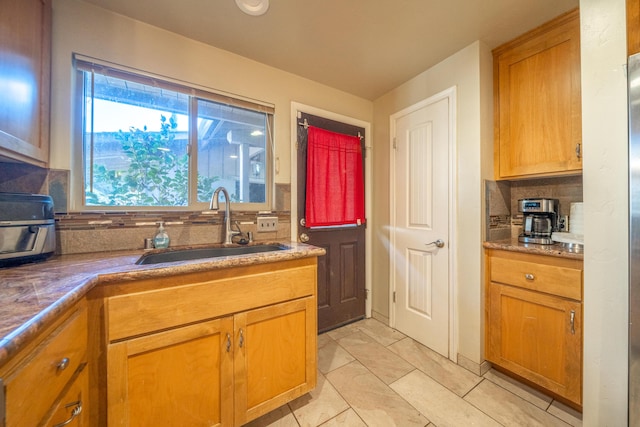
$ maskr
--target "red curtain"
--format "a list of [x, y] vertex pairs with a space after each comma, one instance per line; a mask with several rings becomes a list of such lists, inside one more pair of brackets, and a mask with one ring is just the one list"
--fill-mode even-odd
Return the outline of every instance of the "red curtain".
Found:
[[310, 126], [308, 130], [307, 154], [306, 201], [305, 219], [307, 227], [315, 227], [345, 225], [359, 225], [365, 223], [364, 192], [364, 185], [361, 142], [359, 137], [341, 134]]

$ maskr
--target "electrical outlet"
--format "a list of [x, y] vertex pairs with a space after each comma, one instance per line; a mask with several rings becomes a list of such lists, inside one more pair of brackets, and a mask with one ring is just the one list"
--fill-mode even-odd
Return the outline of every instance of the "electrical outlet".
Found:
[[276, 232], [278, 224], [278, 217], [274, 216], [262, 217], [257, 217], [257, 232]]
[[563, 216], [560, 216], [559, 220], [558, 218], [558, 231], [564, 232], [568, 232], [569, 228], [569, 217], [566, 215]]

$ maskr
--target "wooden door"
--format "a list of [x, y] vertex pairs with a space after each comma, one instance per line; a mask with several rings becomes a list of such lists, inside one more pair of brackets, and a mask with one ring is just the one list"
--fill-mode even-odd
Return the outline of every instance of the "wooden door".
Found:
[[235, 379], [235, 425], [241, 425], [262, 415], [298, 397], [314, 388], [317, 380], [317, 329], [315, 300], [312, 296], [238, 314], [234, 317], [235, 355], [234, 359]]
[[[318, 257], [318, 331], [323, 332], [351, 322], [365, 317], [365, 224], [356, 227], [310, 228], [298, 223], [298, 241], [303, 234], [309, 237], [307, 243], [326, 249], [326, 255]], [[302, 126], [298, 126], [297, 172], [298, 192], [298, 220], [305, 218], [305, 199], [307, 148], [307, 130]], [[350, 135], [361, 134], [364, 154], [364, 129], [359, 127], [322, 118], [301, 112], [298, 122], [306, 120], [308, 124], [334, 132]]]
[[107, 386], [108, 426], [208, 426], [227, 426], [233, 424], [233, 352], [232, 343], [233, 317], [226, 317], [110, 344], [107, 350], [108, 377]]
[[526, 35], [494, 51], [494, 93], [496, 129], [496, 178], [502, 178], [542, 174], [574, 173], [582, 169], [580, 58], [580, 32], [578, 11], [573, 11]]
[[391, 248], [391, 285], [394, 297], [392, 301], [392, 326], [440, 354], [449, 358], [449, 255], [450, 251], [449, 230], [449, 199], [450, 191], [449, 152], [453, 141], [450, 137], [450, 105], [453, 100], [446, 96], [428, 100], [392, 117], [394, 144], [392, 159]]
[[490, 283], [489, 336], [487, 354], [489, 360], [576, 403], [581, 405], [582, 353], [582, 306], [579, 302], [546, 294], [494, 283]]

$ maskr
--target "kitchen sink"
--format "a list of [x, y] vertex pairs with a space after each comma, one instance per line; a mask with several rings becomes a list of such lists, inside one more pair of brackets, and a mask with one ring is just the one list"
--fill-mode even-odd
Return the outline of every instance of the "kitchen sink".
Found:
[[153, 264], [201, 259], [259, 253], [277, 251], [288, 249], [286, 247], [272, 244], [267, 245], [236, 246], [230, 247], [196, 248], [172, 250], [155, 253], [149, 253], [142, 256], [135, 263], [141, 265]]

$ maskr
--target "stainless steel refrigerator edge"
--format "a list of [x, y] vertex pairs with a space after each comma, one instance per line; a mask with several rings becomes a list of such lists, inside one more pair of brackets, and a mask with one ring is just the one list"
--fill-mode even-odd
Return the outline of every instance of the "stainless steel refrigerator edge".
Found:
[[629, 426], [635, 426], [640, 425], [640, 54], [629, 57], [628, 64], [629, 126], [629, 219], [630, 223], [629, 244], [629, 371], [628, 377], [629, 383]]

